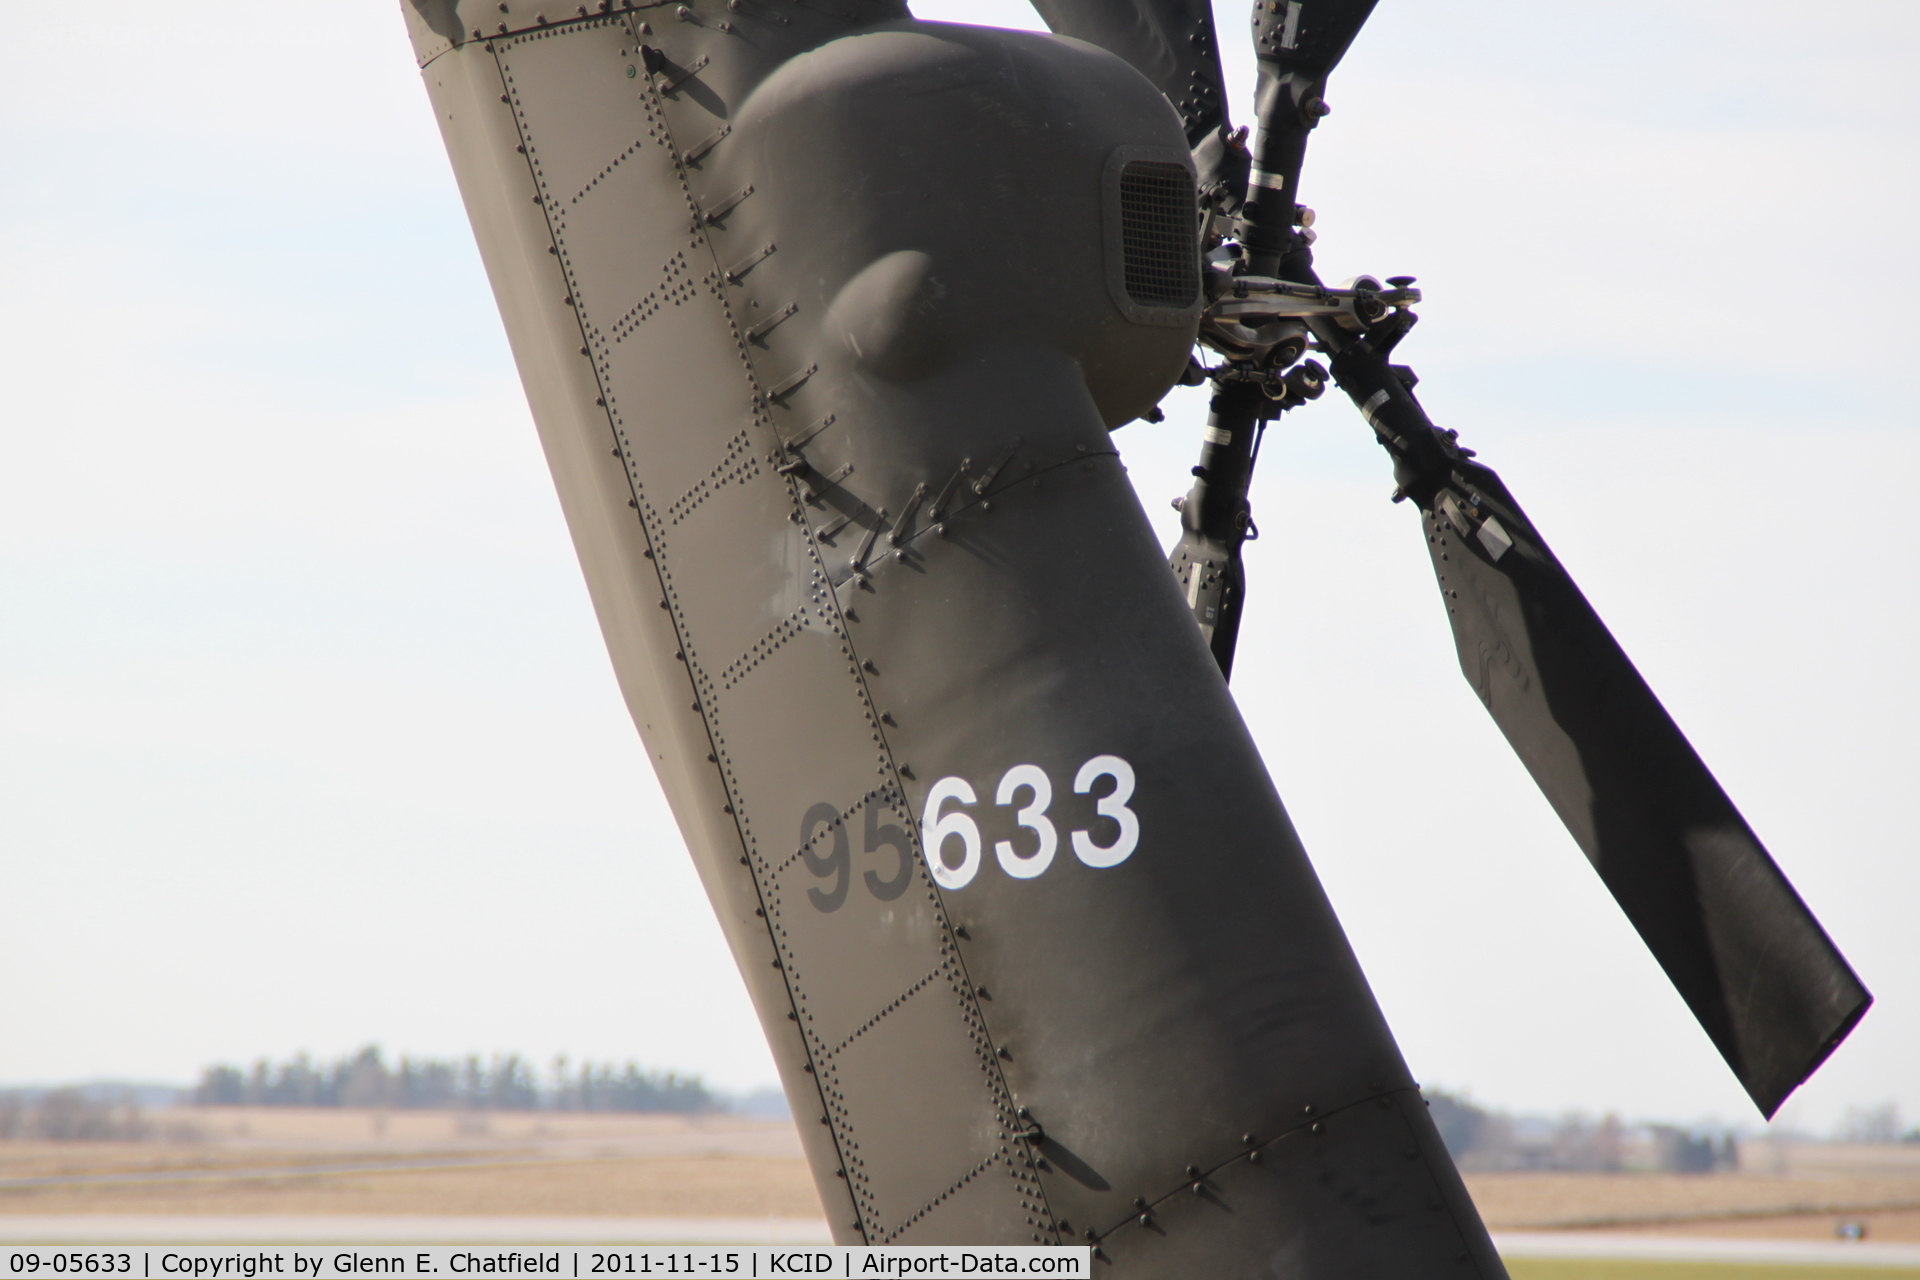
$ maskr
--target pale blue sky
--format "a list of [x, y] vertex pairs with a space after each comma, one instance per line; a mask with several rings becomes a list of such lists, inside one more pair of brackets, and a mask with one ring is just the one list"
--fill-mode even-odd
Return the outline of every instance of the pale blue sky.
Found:
[[[337, 0], [323, 28], [299, 11], [220, 0], [190, 11], [84, 18], [36, 5], [0, 52], [0, 98], [15, 141], [0, 189], [0, 1007], [0, 1081], [111, 1075], [186, 1080], [205, 1062], [382, 1043], [392, 1051], [634, 1057], [745, 1089], [773, 1078], [755, 1023], [615, 690], [440, 143], [389, 0]], [[1920, 1119], [1920, 873], [1911, 823], [1920, 567], [1911, 486], [1920, 469], [1920, 419], [1903, 387], [1916, 334], [1911, 203], [1920, 192], [1920, 13], [1902, 1], [1621, 3], [1594, 10], [1507, 0], [1469, 8], [1385, 0], [1336, 80], [1307, 176], [1326, 275], [1417, 273], [1426, 321], [1403, 348], [1432, 411], [1498, 466], [1881, 1001], [1788, 1116], [1821, 1127], [1848, 1105], [1895, 1099]], [[1460, 680], [1419, 536], [1362, 424], [1333, 397], [1275, 428], [1254, 497], [1263, 529], [1236, 691], [1418, 1076], [1507, 1106], [1745, 1120], [1751, 1109]], [[1197, 445], [1199, 399], [1187, 393], [1163, 426], [1125, 428], [1122, 450], [1163, 535]], [[922, 16], [1035, 25], [1024, 4], [920, 3]], [[1238, 4], [1220, 7], [1244, 103], [1248, 64]]]

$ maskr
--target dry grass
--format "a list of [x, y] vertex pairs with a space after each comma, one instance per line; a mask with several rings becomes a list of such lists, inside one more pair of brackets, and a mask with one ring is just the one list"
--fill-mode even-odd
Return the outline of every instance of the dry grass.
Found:
[[[416, 1112], [383, 1113], [326, 1109], [203, 1109], [168, 1117], [165, 1141], [134, 1143], [0, 1142], [0, 1215], [151, 1214], [714, 1217], [816, 1218], [820, 1207], [791, 1124], [723, 1117]], [[32, 1185], [32, 1179], [94, 1178], [93, 1182]]]
[[0, 1213], [37, 1215], [98, 1214], [538, 1216], [818, 1218], [820, 1206], [805, 1162], [797, 1159], [720, 1155], [699, 1157], [618, 1158], [371, 1173], [245, 1177], [210, 1181], [162, 1181], [125, 1185], [0, 1190]]

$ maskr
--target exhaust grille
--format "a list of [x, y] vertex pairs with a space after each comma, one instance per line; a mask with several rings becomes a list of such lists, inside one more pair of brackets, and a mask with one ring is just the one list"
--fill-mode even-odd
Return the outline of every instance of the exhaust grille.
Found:
[[1125, 291], [1134, 303], [1146, 307], [1187, 308], [1195, 302], [1199, 291], [1197, 196], [1192, 176], [1184, 166], [1168, 162], [1134, 161], [1121, 168], [1119, 187]]

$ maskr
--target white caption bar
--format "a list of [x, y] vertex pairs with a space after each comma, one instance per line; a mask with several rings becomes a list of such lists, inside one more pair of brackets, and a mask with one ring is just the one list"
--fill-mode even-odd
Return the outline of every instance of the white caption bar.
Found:
[[141, 1280], [337, 1280], [344, 1277], [523, 1277], [583, 1280], [642, 1277], [672, 1280], [772, 1280], [798, 1276], [837, 1280], [983, 1276], [1088, 1277], [1091, 1248], [1028, 1246], [820, 1246], [797, 1248], [774, 1246], [449, 1246], [354, 1245], [237, 1247], [220, 1245], [76, 1247], [24, 1245], [0, 1250], [0, 1278], [132, 1277]]

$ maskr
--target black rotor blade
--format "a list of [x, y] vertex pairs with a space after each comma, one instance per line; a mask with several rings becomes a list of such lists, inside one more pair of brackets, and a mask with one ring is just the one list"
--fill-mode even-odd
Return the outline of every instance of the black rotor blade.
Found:
[[1432, 425], [1410, 391], [1410, 378], [1364, 341], [1337, 354], [1331, 370], [1395, 458], [1398, 493], [1417, 502], [1466, 678], [1762, 1113], [1769, 1117], [1839, 1044], [1869, 1007], [1872, 998], [1498, 477]]
[[1210, 0], [1031, 0], [1034, 7], [1053, 32], [1088, 41], [1122, 58], [1146, 76], [1182, 113], [1190, 146], [1195, 147], [1228, 126], [1226, 95]]

